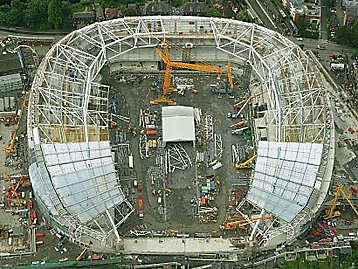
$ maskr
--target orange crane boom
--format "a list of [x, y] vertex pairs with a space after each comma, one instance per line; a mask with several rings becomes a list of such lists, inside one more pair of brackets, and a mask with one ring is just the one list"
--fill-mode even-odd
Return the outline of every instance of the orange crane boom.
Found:
[[[244, 219], [242, 219], [240, 220], [232, 221], [225, 223], [225, 228], [227, 229], [231, 229], [235, 227], [244, 228], [244, 226], [248, 224], [249, 222], [248, 220]], [[270, 215], [263, 215], [265, 216], [254, 218], [253, 218], [249, 221], [253, 222], [255, 222], [259, 220], [267, 220], [272, 219], [272, 216]]]
[[[163, 84], [163, 95], [158, 97], [154, 100], [150, 101], [151, 104], [156, 104], [165, 103], [169, 105], [177, 105], [173, 100], [167, 99], [167, 95], [170, 91], [170, 85], [172, 70], [173, 68], [177, 68], [193, 70], [208, 72], [215, 72], [221, 75], [223, 71], [221, 67], [203, 64], [195, 64], [180, 62], [172, 62], [171, 59], [169, 50], [165, 38], [164, 39], [160, 46], [154, 48], [156, 52], [161, 58], [166, 65], [166, 67]], [[159, 48], [160, 47], [164, 48], [164, 52]]]
[[215, 72], [219, 74], [220, 76], [222, 73], [222, 68], [220, 67], [208, 65], [200, 64], [195, 64], [180, 62], [169, 62], [169, 65], [176, 68], [186, 69], [193, 70], [208, 72]]
[[230, 62], [228, 62], [227, 67], [227, 74], [229, 86], [231, 90], [234, 90], [234, 85], [232, 75], [232, 67]]

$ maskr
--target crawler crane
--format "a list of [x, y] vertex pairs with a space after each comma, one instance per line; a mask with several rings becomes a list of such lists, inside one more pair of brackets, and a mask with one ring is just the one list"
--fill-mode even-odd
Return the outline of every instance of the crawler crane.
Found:
[[235, 168], [242, 169], [247, 168], [251, 167], [250, 166], [255, 160], [257, 156], [255, 155], [253, 156], [247, 160], [242, 163], [238, 164], [239, 163], [235, 163]]
[[159, 47], [155, 47], [155, 51], [161, 58], [166, 65], [166, 67], [163, 84], [163, 94], [154, 100], [149, 102], [154, 105], [164, 103], [168, 105], [176, 105], [176, 102], [167, 98], [167, 96], [171, 91], [170, 85], [172, 70], [174, 68], [194, 70], [206, 72], [217, 72], [220, 77], [223, 71], [221, 67], [203, 64], [195, 64], [180, 62], [175, 62], [171, 61], [170, 53], [165, 38], [160, 47], [164, 48], [164, 53]]
[[232, 67], [231, 62], [228, 62], [227, 67], [227, 71], [228, 85], [232, 92], [234, 89], [234, 84], [232, 76]]
[[340, 183], [338, 183], [336, 187], [336, 192], [331, 208], [326, 211], [326, 219], [328, 219], [340, 216], [341, 214], [342, 213], [338, 210], [335, 210], [340, 194], [345, 198], [355, 213], [358, 218], [358, 211], [348, 195], [345, 190], [343, 185]]
[[17, 132], [19, 128], [21, 120], [25, 112], [25, 108], [27, 103], [28, 97], [29, 92], [26, 92], [21, 110], [21, 113], [18, 119], [15, 127], [14, 132], [10, 141], [10, 143], [7, 147], [6, 145], [5, 152], [7, 154], [12, 154], [17, 153], [17, 151], [18, 147], [17, 147], [16, 143], [18, 139], [18, 135]]

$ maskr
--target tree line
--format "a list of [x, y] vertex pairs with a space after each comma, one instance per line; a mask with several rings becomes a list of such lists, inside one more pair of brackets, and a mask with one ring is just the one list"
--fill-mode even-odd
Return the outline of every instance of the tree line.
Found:
[[72, 16], [71, 5], [68, 1], [52, 0], [28, 0], [22, 1], [18, 0], [6, 1], [2, 0], [0, 3], [0, 25], [11, 27], [23, 27], [36, 30], [46, 30], [50, 29], [63, 30], [69, 30], [73, 28], [73, 21]]
[[357, 21], [351, 25], [342, 26], [337, 28], [336, 33], [336, 42], [340, 44], [347, 45], [357, 48], [358, 48], [358, 21]]

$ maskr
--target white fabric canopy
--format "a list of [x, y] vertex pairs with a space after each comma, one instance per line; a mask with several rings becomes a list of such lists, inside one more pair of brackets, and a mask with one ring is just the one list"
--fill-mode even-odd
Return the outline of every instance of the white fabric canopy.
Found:
[[168, 107], [162, 107], [162, 115], [163, 137], [163, 141], [167, 142], [195, 141], [194, 113], [193, 107], [177, 106]]

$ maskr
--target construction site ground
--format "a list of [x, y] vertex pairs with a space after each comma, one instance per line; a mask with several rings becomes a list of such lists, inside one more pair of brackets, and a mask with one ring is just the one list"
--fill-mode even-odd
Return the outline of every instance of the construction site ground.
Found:
[[[167, 212], [165, 217], [159, 215], [157, 198], [151, 194], [151, 184], [147, 175], [149, 166], [155, 166], [155, 154], [144, 160], [140, 158], [139, 149], [139, 114], [141, 109], [161, 110], [161, 106], [152, 106], [149, 102], [158, 96], [158, 92], [151, 86], [152, 82], [162, 78], [162, 75], [146, 75], [142, 74], [134, 75], [125, 74], [109, 75], [108, 69], [102, 69], [102, 82], [111, 86], [111, 95], [117, 94], [118, 108], [118, 114], [130, 118], [130, 123], [137, 129], [138, 133], [136, 137], [126, 137], [130, 142], [134, 160], [134, 167], [138, 180], [143, 182], [144, 192], [144, 221], [139, 220], [136, 214], [132, 215], [123, 226], [121, 231], [124, 233], [137, 224], [145, 224], [146, 230], [176, 230], [181, 233], [209, 232], [213, 235], [217, 234], [218, 228], [226, 219], [227, 207], [231, 189], [233, 185], [245, 185], [251, 171], [247, 169], [238, 170], [233, 167], [231, 152], [231, 145], [239, 142], [246, 143], [240, 135], [232, 135], [229, 126], [239, 120], [227, 118], [227, 112], [234, 112], [233, 101], [227, 94], [221, 95], [213, 94], [210, 85], [218, 82], [215, 74], [191, 73], [186, 72], [174, 76], [186, 79], [191, 79], [198, 93], [195, 94], [186, 89], [184, 97], [174, 92], [170, 97], [180, 105], [202, 108], [202, 114], [210, 114], [213, 118], [214, 132], [222, 135], [223, 151], [221, 162], [223, 166], [214, 172], [220, 182], [215, 199], [213, 203], [218, 209], [217, 221], [209, 224], [199, 224], [198, 219], [194, 217], [193, 209], [190, 205], [191, 200], [196, 197], [197, 188], [196, 183], [195, 150], [191, 142], [181, 143], [189, 155], [193, 165], [184, 171], [176, 170], [168, 176], [167, 185], [173, 192], [166, 197], [166, 204]], [[136, 204], [136, 192], [131, 190], [132, 204]], [[242, 92], [234, 92], [235, 98], [244, 99]], [[127, 181], [121, 183], [133, 188], [133, 182]]]

